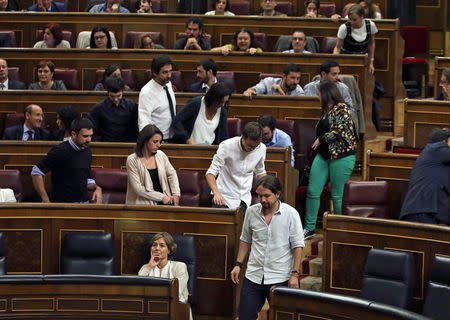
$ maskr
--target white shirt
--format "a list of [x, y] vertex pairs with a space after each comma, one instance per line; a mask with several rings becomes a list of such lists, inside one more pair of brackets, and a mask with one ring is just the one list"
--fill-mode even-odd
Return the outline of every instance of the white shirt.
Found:
[[237, 136], [221, 142], [209, 168], [206, 173], [218, 177], [216, 181], [218, 189], [229, 208], [237, 208], [242, 200], [249, 206], [251, 202], [251, 190], [254, 174], [258, 176], [262, 174], [266, 173], [264, 161], [266, 156], [266, 147], [262, 142], [252, 152], [246, 152], [241, 145], [241, 137]]
[[[225, 11], [224, 14], [224, 16], [234, 16], [235, 14], [229, 11]], [[211, 10], [213, 11], [209, 11], [204, 14], [206, 15], [216, 15], [215, 10]]]
[[200, 109], [194, 124], [193, 130], [190, 137], [196, 144], [206, 144], [210, 145], [214, 142], [215, 138], [215, 131], [219, 123], [220, 118], [221, 108], [218, 109], [215, 115], [211, 121], [206, 118], [206, 108], [204, 100], [204, 96], [201, 101]]
[[[139, 130], [142, 130], [147, 124], [154, 124], [162, 131], [164, 139], [170, 139], [173, 135], [173, 131], [171, 128], [172, 119], [169, 107], [169, 104], [166, 93], [163, 86], [162, 86], [152, 79], [141, 90], [139, 95], [138, 112], [138, 122]], [[172, 101], [174, 110], [174, 114], [176, 114], [176, 101], [170, 80], [167, 85]]]
[[[367, 35], [366, 29], [365, 18], [363, 21], [362, 27], [357, 29], [353, 28], [351, 28], [351, 34], [354, 39], [359, 42], [361, 42], [365, 40]], [[347, 29], [345, 24], [344, 22], [339, 28], [337, 36], [340, 39], [345, 39], [345, 38], [347, 34]], [[369, 20], [371, 33], [373, 35], [377, 33], [378, 31], [377, 27], [376, 27], [375, 23], [368, 19]]]
[[294, 260], [293, 249], [300, 247], [304, 247], [303, 229], [298, 212], [292, 207], [285, 203], [279, 202], [280, 206], [278, 211], [274, 214], [269, 225], [266, 224], [261, 204], [256, 204], [248, 208], [245, 215], [240, 241], [251, 244], [250, 254], [247, 265], [246, 278], [254, 283], [261, 284], [264, 278], [264, 285], [279, 283], [289, 280]]

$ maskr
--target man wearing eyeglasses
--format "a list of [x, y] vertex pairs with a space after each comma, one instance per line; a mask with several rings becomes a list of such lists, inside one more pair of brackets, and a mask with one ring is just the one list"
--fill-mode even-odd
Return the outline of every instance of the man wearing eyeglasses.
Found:
[[275, 0], [262, 0], [261, 3], [261, 7], [262, 11], [260, 14], [260, 16], [286, 16], [286, 14], [284, 14], [275, 10], [277, 3]]
[[450, 68], [446, 68], [448, 69], [443, 70], [439, 84], [439, 85], [442, 89], [441, 93], [437, 96], [436, 100], [439, 100], [450, 101]]
[[292, 49], [284, 51], [282, 52], [285, 53], [312, 53], [309, 51], [305, 50], [305, 47], [307, 43], [306, 37], [305, 33], [299, 30], [294, 31], [294, 32], [292, 36], [292, 40], [291, 45], [292, 45]]

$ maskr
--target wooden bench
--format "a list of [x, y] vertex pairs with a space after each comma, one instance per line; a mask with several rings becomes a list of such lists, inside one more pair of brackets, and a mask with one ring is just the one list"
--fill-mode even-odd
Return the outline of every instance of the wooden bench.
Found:
[[208, 319], [230, 319], [233, 313], [237, 288], [233, 284], [229, 278], [237, 253], [242, 222], [242, 215], [239, 210], [162, 206], [148, 206], [57, 204], [37, 204], [0, 204], [0, 231], [4, 234], [8, 266], [8, 274], [59, 274], [60, 247], [64, 234], [70, 231], [103, 231], [113, 234], [115, 250], [115, 273], [119, 275], [136, 275], [142, 264], [145, 237], [150, 233], [166, 231], [172, 234], [189, 234], [195, 236], [197, 252], [197, 300], [196, 313]]
[[419, 148], [424, 148], [428, 141], [429, 134], [431, 133], [432, 129], [439, 127], [439, 128], [450, 127], [450, 102], [445, 101], [427, 100], [423, 100], [405, 99], [404, 105], [405, 113], [404, 140], [404, 145], [408, 147]]
[[336, 215], [324, 215], [324, 263], [322, 267], [323, 277], [323, 288], [325, 292], [335, 293], [358, 296], [361, 288], [363, 272], [368, 251], [372, 248], [397, 250], [413, 253], [415, 261], [417, 279], [414, 294], [414, 311], [420, 313], [433, 259], [437, 255], [450, 256], [450, 228], [436, 225], [370, 218], [365, 218]]
[[139, 317], [139, 319], [152, 319], [156, 316], [160, 319], [174, 320], [179, 319], [189, 319], [189, 305], [180, 303], [178, 295], [178, 279], [172, 279], [141, 277], [103, 276], [62, 275], [25, 275], [21, 276], [0, 276], [0, 301], [1, 319], [58, 319], [97, 319], [101, 317], [111, 319], [121, 319], [133, 317]]
[[367, 164], [366, 168], [367, 176], [367, 180], [376, 181], [383, 180], [389, 182], [389, 194], [391, 214], [392, 218], [398, 218], [404, 198], [407, 192], [409, 180], [412, 168], [418, 156], [419, 155], [381, 152], [368, 152], [367, 157]]

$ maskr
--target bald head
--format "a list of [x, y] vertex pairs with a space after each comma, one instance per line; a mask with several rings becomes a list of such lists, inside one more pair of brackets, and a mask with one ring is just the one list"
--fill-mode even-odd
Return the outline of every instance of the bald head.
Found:
[[43, 112], [41, 107], [35, 104], [31, 104], [26, 107], [24, 111], [25, 119], [25, 125], [30, 129], [40, 128], [43, 120]]
[[3, 59], [0, 58], [0, 82], [5, 82], [8, 78], [8, 68], [7, 61]]

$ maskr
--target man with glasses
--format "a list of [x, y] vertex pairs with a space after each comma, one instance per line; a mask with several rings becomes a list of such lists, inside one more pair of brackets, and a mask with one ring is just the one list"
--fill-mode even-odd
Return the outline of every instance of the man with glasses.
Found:
[[437, 96], [436, 100], [439, 100], [450, 101], [450, 68], [446, 68], [448, 69], [443, 70], [439, 84], [439, 85], [442, 89], [441, 93]]
[[305, 50], [305, 45], [306, 47], [307, 42], [305, 33], [299, 30], [295, 30], [292, 36], [292, 40], [291, 45], [292, 43], [292, 49], [284, 51], [282, 52], [285, 53], [312, 53], [309, 51]]
[[206, 173], [206, 180], [210, 188], [213, 195], [212, 207], [232, 208], [236, 208], [240, 206], [243, 209], [244, 215], [247, 208], [251, 203], [251, 191], [254, 175], [258, 179], [266, 175], [265, 165], [264, 163], [266, 155], [266, 146], [261, 143], [262, 137], [262, 127], [256, 122], [249, 122], [246, 125], [241, 136], [231, 138], [224, 141], [220, 144], [209, 168]]
[[262, 0], [261, 3], [261, 7], [262, 11], [260, 14], [260, 16], [286, 16], [286, 14], [284, 14], [275, 10], [277, 3], [275, 0]]

